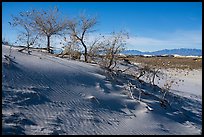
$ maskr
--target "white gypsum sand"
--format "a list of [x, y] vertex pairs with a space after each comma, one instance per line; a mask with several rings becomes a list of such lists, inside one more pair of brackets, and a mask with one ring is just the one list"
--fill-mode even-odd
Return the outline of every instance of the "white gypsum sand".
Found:
[[[64, 59], [55, 57], [45, 53], [34, 51], [30, 55], [25, 52], [18, 52], [16, 48], [12, 48], [11, 55], [11, 61], [7, 60], [4, 55], [9, 55], [9, 47], [4, 45], [2, 47], [2, 134], [56, 134], [60, 135], [81, 134], [133, 134], [139, 135], [148, 134], [160, 135], [163, 134], [167, 135], [182, 134], [201, 134], [202, 126], [202, 119], [201, 121], [202, 111], [201, 100], [196, 101], [179, 95], [175, 96], [169, 94], [168, 97], [174, 97], [174, 104], [171, 106], [161, 107], [160, 100], [161, 94], [158, 90], [154, 90], [148, 84], [144, 84], [132, 90], [134, 100], [130, 96], [130, 92], [127, 87], [128, 83], [127, 81], [131, 81], [136, 86], [138, 82], [130, 77], [121, 75], [117, 76], [113, 76], [117, 81], [111, 78], [109, 74], [97, 65]], [[138, 100], [139, 91], [142, 92], [141, 97], [141, 101]]]
[[[164, 79], [161, 79], [161, 77], [159, 81], [157, 77], [155, 80], [157, 82], [155, 82], [158, 86], [163, 87], [163, 86], [167, 80], [173, 80], [174, 82], [174, 83], [171, 87], [171, 92], [188, 97], [190, 97], [194, 96], [200, 99], [202, 98], [202, 71], [203, 70], [199, 69], [194, 70], [196, 69], [191, 70], [187, 69], [170, 69], [166, 70], [162, 70], [162, 73], [163, 71], [165, 75]], [[159, 84], [156, 83], [160, 82], [159, 83]], [[177, 85], [176, 83], [177, 81]]]

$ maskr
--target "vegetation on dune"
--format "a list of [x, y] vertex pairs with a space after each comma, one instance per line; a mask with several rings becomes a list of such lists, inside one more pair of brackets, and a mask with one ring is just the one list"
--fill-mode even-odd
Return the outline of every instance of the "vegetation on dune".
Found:
[[166, 69], [170, 68], [181, 69], [191, 69], [189, 70], [196, 69], [202, 69], [202, 58], [182, 57], [150, 57], [134, 56], [129, 56], [131, 57], [126, 57], [127, 60], [134, 62], [140, 63], [144, 65], [148, 65], [152, 67], [154, 67], [154, 66]]
[[[14, 21], [10, 22], [11, 26], [16, 28], [21, 27], [22, 31], [19, 31], [18, 42], [26, 46], [19, 50], [21, 52], [27, 48], [30, 55], [29, 49], [34, 47], [39, 44], [40, 40], [44, 37], [46, 37], [47, 43], [46, 47], [48, 53], [52, 53], [52, 48], [50, 42], [51, 36], [57, 35], [63, 38], [64, 44], [64, 49], [62, 53], [56, 56], [64, 58], [67, 57], [71, 59], [76, 59], [80, 60], [81, 56], [84, 55], [84, 62], [88, 63], [94, 63], [99, 64], [103, 69], [104, 67], [113, 79], [115, 75], [123, 73], [127, 73], [130, 68], [134, 70], [129, 74], [141, 82], [143, 77], [150, 84], [154, 87], [156, 85], [155, 80], [157, 78], [160, 80], [165, 74], [160, 70], [169, 68], [184, 69], [198, 69], [202, 68], [202, 58], [161, 57], [153, 57], [131, 56], [127, 56], [119, 54], [125, 49], [126, 40], [130, 37], [126, 31], [113, 32], [106, 36], [100, 35], [91, 41], [88, 41], [89, 37], [89, 33], [95, 32], [94, 28], [98, 22], [97, 17], [91, 17], [85, 14], [81, 14], [72, 19], [67, 17], [62, 17], [59, 11], [56, 7], [47, 11], [43, 10], [38, 10], [34, 9], [30, 11], [24, 12], [20, 12], [18, 16], [12, 16]], [[170, 88], [175, 81], [166, 80], [162, 92], [164, 93], [160, 100], [165, 100], [165, 97]], [[121, 65], [121, 62], [126, 64], [133, 65], [127, 68], [122, 70], [116, 65]], [[133, 83], [129, 82], [130, 90], [132, 96], [132, 90], [136, 87], [132, 88]], [[140, 63], [140, 65], [136, 65], [133, 63]], [[81, 48], [84, 49], [82, 53]], [[139, 97], [139, 99], [141, 95], [141, 91]]]

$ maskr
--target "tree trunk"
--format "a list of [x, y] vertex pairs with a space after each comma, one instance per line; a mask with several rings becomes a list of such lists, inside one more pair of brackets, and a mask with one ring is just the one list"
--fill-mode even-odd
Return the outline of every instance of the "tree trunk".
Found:
[[155, 85], [154, 80], [155, 82], [155, 77], [156, 77], [159, 70], [160, 69], [156, 70], [157, 71], [153, 72], [153, 80], [152, 81], [153, 85]]
[[138, 79], [144, 75], [145, 73], [145, 71], [141, 71], [143, 72], [140, 72], [140, 75], [136, 78]]
[[155, 85], [154, 83], [156, 74], [153, 74], [152, 84]]
[[27, 49], [29, 50], [30, 43], [29, 42], [29, 38], [28, 36], [27, 45]]
[[116, 66], [116, 61], [114, 61], [114, 65], [111, 69], [113, 70]]
[[50, 52], [50, 36], [47, 36], [47, 48], [49, 54]]
[[87, 48], [84, 42], [83, 41], [82, 39], [81, 42], [85, 50], [84, 56], [85, 58], [85, 62], [87, 62]]
[[27, 44], [27, 48], [29, 51], [29, 44]]
[[85, 62], [88, 62], [87, 57], [87, 47], [85, 45], [84, 49], [85, 47], [85, 55], [84, 53], [85, 58]]
[[110, 68], [113, 63], [114, 55], [112, 53], [111, 58], [109, 64], [107, 68], [110, 69]]

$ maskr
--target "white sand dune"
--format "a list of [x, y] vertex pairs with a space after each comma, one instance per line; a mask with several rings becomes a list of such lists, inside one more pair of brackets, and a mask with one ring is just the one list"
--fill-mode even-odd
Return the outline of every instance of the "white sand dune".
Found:
[[[201, 69], [193, 70], [187, 70], [173, 69], [169, 69], [167, 70], [163, 70], [161, 71], [165, 74], [163, 79], [158, 80], [158, 79], [156, 76], [155, 82], [158, 86], [163, 87], [167, 80], [169, 80], [167, 81], [173, 80], [174, 82], [170, 89], [171, 92], [176, 94], [179, 95], [189, 98], [194, 98], [194, 99], [202, 101], [202, 71]], [[177, 82], [178, 84], [175, 83]]]
[[[168, 94], [167, 99], [174, 99], [172, 104], [165, 107], [161, 107], [160, 102], [161, 93], [159, 87], [152, 87], [146, 83], [142, 84], [140, 88], [134, 89], [133, 93], [134, 99], [131, 98], [130, 93], [126, 88], [128, 80], [137, 85], [138, 81], [133, 80], [133, 78], [122, 75], [115, 75], [113, 80], [107, 72], [96, 65], [54, 57], [45, 53], [34, 51], [30, 55], [26, 53], [22, 53], [13, 48], [11, 54], [11, 60], [9, 64], [4, 55], [9, 55], [9, 47], [3, 45], [2, 50], [2, 134], [38, 134], [43, 135], [45, 134], [68, 135], [72, 134], [77, 135], [82, 134], [84, 135], [89, 134], [93, 135], [98, 134], [103, 135], [116, 134], [123, 135], [128, 134], [145, 135], [150, 134], [157, 135], [166, 134], [164, 135], [187, 134], [201, 134], [202, 126], [202, 109], [201, 100], [193, 100], [177, 94]], [[141, 101], [138, 101], [139, 91], [142, 91]]]

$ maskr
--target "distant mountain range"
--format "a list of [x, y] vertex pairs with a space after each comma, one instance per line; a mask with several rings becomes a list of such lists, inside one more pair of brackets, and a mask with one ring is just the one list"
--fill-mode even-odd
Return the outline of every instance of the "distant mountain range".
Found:
[[193, 49], [182, 48], [178, 49], [168, 49], [160, 50], [152, 52], [144, 52], [137, 50], [126, 50], [122, 52], [122, 54], [129, 55], [163, 55], [167, 54], [168, 55], [172, 55], [177, 54], [183, 56], [202, 56], [202, 50], [200, 49]]

